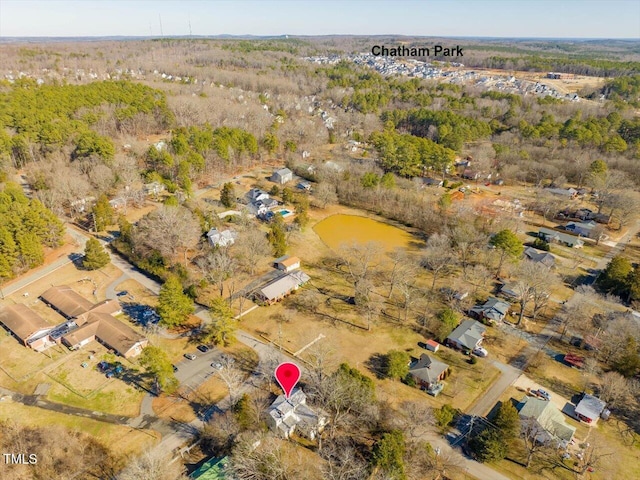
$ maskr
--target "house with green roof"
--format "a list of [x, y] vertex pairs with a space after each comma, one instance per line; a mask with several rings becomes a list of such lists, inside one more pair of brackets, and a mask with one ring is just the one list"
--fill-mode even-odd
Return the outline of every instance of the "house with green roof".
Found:
[[212, 458], [203, 463], [199, 468], [192, 472], [189, 476], [190, 479], [206, 480], [231, 480], [225, 473], [228, 462], [228, 457], [225, 457], [219, 458]]
[[543, 444], [556, 441], [560, 447], [566, 448], [573, 438], [576, 428], [566, 423], [565, 418], [561, 411], [551, 402], [547, 400], [535, 397], [525, 396], [517, 407], [520, 416], [523, 421], [523, 429], [525, 420], [536, 422], [540, 430], [536, 438], [538, 442]]

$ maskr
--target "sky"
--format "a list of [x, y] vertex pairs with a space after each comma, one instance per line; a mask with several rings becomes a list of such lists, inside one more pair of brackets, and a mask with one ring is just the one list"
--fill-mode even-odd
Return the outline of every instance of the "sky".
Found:
[[567, 38], [623, 38], [640, 39], [640, 0], [370, 0], [290, 0], [286, 1], [208, 0], [0, 0], [0, 37], [41, 36], [132, 36], [187, 35], [210, 35], [228, 34], [237, 35], [315, 35], [346, 34], [365, 35], [396, 34], [430, 36]]

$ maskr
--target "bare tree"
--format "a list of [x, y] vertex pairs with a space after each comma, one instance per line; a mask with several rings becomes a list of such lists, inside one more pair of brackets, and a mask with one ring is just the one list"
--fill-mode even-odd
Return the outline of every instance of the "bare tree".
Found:
[[454, 257], [452, 253], [450, 238], [444, 234], [435, 233], [428, 239], [426, 247], [423, 252], [422, 265], [431, 271], [433, 275], [431, 289], [434, 290], [438, 277], [450, 270], [454, 262]]
[[330, 480], [365, 480], [369, 478], [369, 470], [367, 462], [349, 440], [345, 439], [335, 439], [343, 441], [331, 441], [325, 442], [325, 445], [321, 452], [321, 456], [325, 461], [322, 465], [322, 470], [323, 478]]
[[488, 240], [487, 236], [478, 230], [472, 222], [461, 219], [461, 223], [451, 229], [450, 235], [453, 248], [458, 255], [465, 276], [466, 278], [467, 268], [473, 255], [481, 246], [486, 245]]
[[229, 356], [222, 356], [219, 367], [215, 374], [225, 383], [228, 390], [230, 401], [230, 405], [235, 405], [240, 388], [244, 382], [245, 374], [235, 366], [235, 360]]
[[604, 374], [600, 377], [599, 397], [611, 407], [615, 408], [626, 402], [631, 392], [627, 379], [617, 372], [612, 371]]
[[[227, 469], [232, 477], [239, 480], [292, 480], [306, 477], [305, 473], [311, 473], [302, 469], [300, 455], [294, 450], [287, 448], [286, 444], [269, 435], [262, 435], [258, 436], [252, 435], [240, 439], [233, 451]], [[314, 468], [307, 463], [305, 469]]]
[[252, 275], [255, 273], [256, 266], [261, 259], [270, 254], [271, 250], [270, 246], [264, 233], [257, 228], [251, 228], [242, 232], [235, 244], [239, 260], [244, 269]]
[[339, 201], [336, 193], [336, 189], [334, 185], [326, 182], [320, 182], [315, 189], [314, 193], [315, 203], [321, 208], [325, 208], [329, 204], [335, 204]]
[[377, 271], [382, 251], [381, 244], [374, 242], [369, 242], [365, 244], [354, 243], [350, 245], [342, 245], [339, 250], [339, 254], [343, 265], [345, 266], [348, 279], [354, 286], [354, 300], [355, 304], [364, 303], [369, 299], [369, 295], [373, 286], [372, 281], [374, 275]]
[[184, 468], [179, 462], [169, 463], [168, 459], [164, 454], [154, 450], [148, 450], [139, 456], [132, 458], [122, 472], [117, 476], [117, 480], [186, 480], [187, 478], [184, 474]]
[[199, 268], [204, 276], [210, 283], [217, 283], [221, 298], [224, 293], [224, 281], [233, 275], [236, 268], [236, 264], [235, 259], [230, 256], [228, 248], [223, 247], [219, 247], [209, 251], [204, 255], [198, 257], [193, 261]]
[[535, 454], [544, 449], [549, 440], [548, 434], [535, 418], [531, 417], [528, 417], [521, 419], [521, 434], [527, 454], [526, 467], [529, 468]]
[[159, 252], [164, 258], [172, 258], [177, 250], [183, 250], [185, 264], [187, 257], [187, 252], [197, 244], [201, 234], [200, 225], [192, 213], [184, 207], [167, 207], [163, 206], [142, 218], [134, 229], [133, 238], [134, 249], [137, 254], [146, 255], [155, 250]]

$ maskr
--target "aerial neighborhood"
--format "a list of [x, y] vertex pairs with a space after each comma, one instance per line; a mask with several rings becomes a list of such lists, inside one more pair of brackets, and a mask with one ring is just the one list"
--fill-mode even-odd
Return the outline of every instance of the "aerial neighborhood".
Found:
[[[426, 37], [288, 36], [211, 38], [197, 35], [170, 37], [54, 41], [0, 41], [0, 361], [0, 447], [10, 455], [0, 466], [0, 479], [62, 478], [284, 480], [437, 480], [570, 479], [599, 480], [640, 478], [640, 312], [640, 88], [638, 42], [467, 39], [468, 46], [442, 40], [448, 51], [463, 48], [464, 58], [396, 57], [372, 54], [372, 47], [425, 49]], [[290, 385], [276, 372], [293, 363], [300, 375]]]

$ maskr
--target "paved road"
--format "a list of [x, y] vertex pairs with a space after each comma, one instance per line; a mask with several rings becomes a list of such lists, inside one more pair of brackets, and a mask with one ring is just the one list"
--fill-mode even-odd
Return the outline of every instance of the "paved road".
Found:
[[484, 416], [489, 413], [505, 390], [516, 381], [517, 378], [522, 374], [521, 370], [495, 360], [491, 363], [500, 370], [501, 374], [497, 381], [495, 381], [482, 397], [478, 399], [471, 409], [467, 412], [469, 415]]

